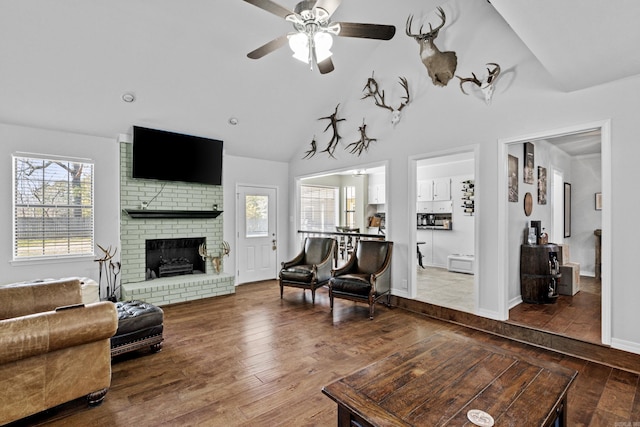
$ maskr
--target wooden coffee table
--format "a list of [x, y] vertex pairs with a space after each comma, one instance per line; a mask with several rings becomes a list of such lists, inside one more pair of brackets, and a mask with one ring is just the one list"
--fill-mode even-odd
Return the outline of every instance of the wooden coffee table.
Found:
[[338, 426], [450, 426], [473, 425], [467, 417], [475, 415], [476, 425], [490, 425], [491, 417], [496, 425], [551, 426], [558, 420], [560, 426], [566, 426], [567, 391], [578, 372], [555, 364], [515, 353], [451, 333], [442, 332], [393, 354], [323, 388], [322, 392], [338, 404]]

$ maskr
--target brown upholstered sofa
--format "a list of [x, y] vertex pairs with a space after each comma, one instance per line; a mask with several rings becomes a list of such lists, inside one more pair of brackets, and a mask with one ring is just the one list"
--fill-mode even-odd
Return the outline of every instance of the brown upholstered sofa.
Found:
[[110, 302], [99, 302], [83, 305], [80, 280], [75, 279], [0, 286], [0, 401], [2, 405], [0, 412], [0, 426], [86, 395], [90, 406], [101, 403], [111, 383], [110, 337], [116, 332], [118, 321], [115, 305]]

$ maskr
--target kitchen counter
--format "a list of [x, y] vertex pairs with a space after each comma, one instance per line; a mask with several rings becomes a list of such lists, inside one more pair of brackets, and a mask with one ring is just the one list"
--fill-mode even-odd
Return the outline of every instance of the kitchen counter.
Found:
[[440, 225], [428, 225], [424, 226], [422, 225], [418, 225], [417, 228], [419, 230], [452, 230], [451, 225], [450, 223], [449, 227], [447, 227]]

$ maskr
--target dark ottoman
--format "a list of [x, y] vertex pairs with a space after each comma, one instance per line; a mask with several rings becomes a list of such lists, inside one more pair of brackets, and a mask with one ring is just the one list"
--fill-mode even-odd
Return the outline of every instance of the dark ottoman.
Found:
[[163, 338], [163, 310], [157, 306], [138, 300], [115, 302], [118, 316], [118, 327], [116, 333], [111, 339], [111, 357], [117, 355], [147, 347], [153, 352], [161, 351]]

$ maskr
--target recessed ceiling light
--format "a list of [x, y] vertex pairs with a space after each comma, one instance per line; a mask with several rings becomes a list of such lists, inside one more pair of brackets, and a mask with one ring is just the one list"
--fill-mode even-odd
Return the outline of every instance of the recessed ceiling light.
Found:
[[234, 126], [238, 124], [239, 122], [239, 120], [235, 117], [231, 117], [228, 119], [228, 123]]
[[135, 99], [136, 99], [134, 94], [130, 92], [127, 92], [122, 95], [122, 99], [124, 102], [131, 103], [135, 101]]

